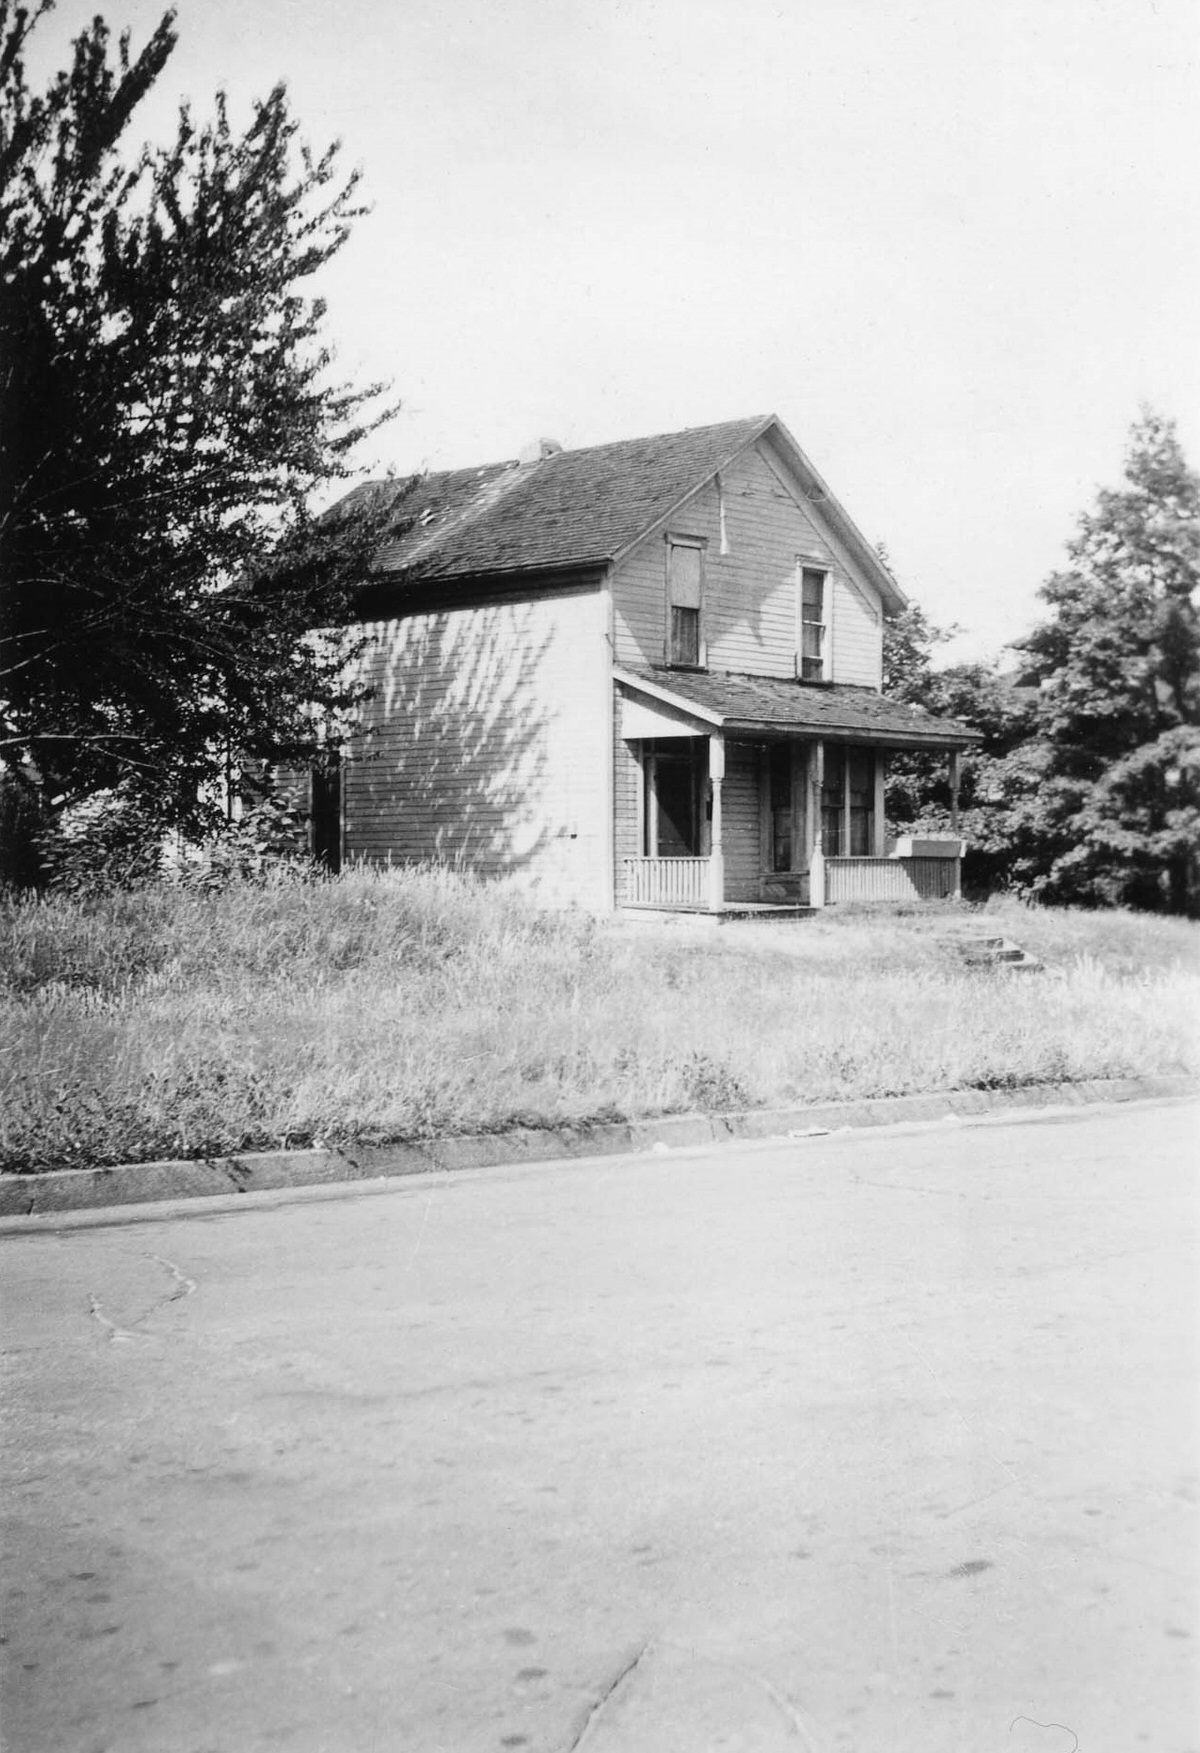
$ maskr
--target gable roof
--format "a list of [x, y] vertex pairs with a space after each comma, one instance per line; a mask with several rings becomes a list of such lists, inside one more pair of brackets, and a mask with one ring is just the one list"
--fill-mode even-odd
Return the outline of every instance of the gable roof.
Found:
[[[888, 571], [776, 417], [767, 415], [570, 451], [556, 451], [529, 465], [512, 462], [431, 474], [400, 491], [411, 525], [379, 551], [378, 571], [414, 581], [494, 578], [502, 574], [551, 571], [606, 564], [630, 548], [749, 445], [767, 434], [795, 473], [802, 493], [821, 513], [881, 593], [889, 612], [898, 612], [906, 600]], [[378, 483], [356, 490], [356, 494], [378, 490]]]
[[728, 674], [621, 667], [614, 672], [616, 681], [632, 691], [694, 715], [722, 729], [771, 735], [799, 734], [873, 742], [899, 747], [952, 749], [966, 747], [981, 740], [980, 733], [953, 719], [938, 717], [916, 705], [885, 698], [872, 689], [844, 684], [816, 684], [787, 679]]

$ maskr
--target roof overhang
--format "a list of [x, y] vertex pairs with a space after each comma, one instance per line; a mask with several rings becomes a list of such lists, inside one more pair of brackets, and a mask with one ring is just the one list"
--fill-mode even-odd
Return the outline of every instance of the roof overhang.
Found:
[[[724, 728], [725, 720], [720, 714], [686, 698], [673, 690], [648, 682], [617, 667], [613, 673], [617, 682], [653, 704], [644, 710], [648, 716], [666, 724], [693, 723], [711, 730]], [[644, 734], [690, 734], [686, 729], [674, 732], [666, 730]], [[642, 736], [642, 731], [630, 731], [629, 735]]]
[[[800, 739], [918, 751], [963, 750], [981, 741], [980, 733], [951, 721], [932, 722], [928, 727], [881, 726], [854, 721], [854, 696], [870, 692], [846, 688], [845, 723], [830, 722], [828, 712], [816, 714], [805, 705], [814, 698], [805, 687], [779, 679], [777, 687], [788, 692], [788, 709], [781, 714], [757, 716], [739, 711], [724, 711], [688, 696], [686, 675], [662, 683], [614, 666], [614, 681], [632, 698], [633, 717], [623, 722], [622, 735], [631, 739], [716, 734], [762, 742]], [[833, 688], [820, 690], [826, 702], [835, 696]], [[767, 678], [754, 678], [761, 685]]]

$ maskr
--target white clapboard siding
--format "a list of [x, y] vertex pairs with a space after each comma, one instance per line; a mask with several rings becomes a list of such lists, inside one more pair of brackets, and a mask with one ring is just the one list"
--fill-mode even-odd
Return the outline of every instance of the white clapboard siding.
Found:
[[617, 904], [621, 906], [628, 898], [628, 861], [641, 855], [644, 849], [640, 808], [641, 797], [638, 746], [627, 741], [623, 734], [623, 697], [614, 689], [613, 735], [614, 891]]
[[818, 508], [804, 505], [798, 486], [790, 486], [782, 463], [751, 446], [722, 472], [720, 485], [709, 483], [659, 525], [613, 570], [615, 651], [619, 664], [660, 664], [664, 657], [665, 587], [665, 534], [705, 538], [702, 626], [708, 669], [789, 678], [795, 675], [797, 637], [796, 562], [800, 556], [828, 567], [833, 579], [831, 611], [832, 680], [880, 686], [882, 628], [874, 586], [852, 576], [849, 559], [823, 527]]
[[878, 688], [882, 687], [882, 615], [872, 592], [869, 600], [866, 591], [855, 586], [844, 572], [838, 570], [833, 573], [832, 639], [833, 651], [833, 681]]
[[362, 710], [363, 732], [344, 771], [345, 857], [380, 862], [436, 861], [455, 864], [484, 876], [516, 878], [546, 904], [606, 907], [612, 897], [606, 821], [609, 683], [603, 597], [594, 590], [533, 595], [520, 600], [428, 613], [375, 624], [363, 669], [376, 695]]

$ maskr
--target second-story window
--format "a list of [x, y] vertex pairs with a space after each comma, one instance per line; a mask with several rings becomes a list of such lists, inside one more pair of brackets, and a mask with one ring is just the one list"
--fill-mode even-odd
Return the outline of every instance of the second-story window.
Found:
[[801, 569], [800, 592], [800, 676], [803, 681], [828, 681], [826, 604], [828, 575], [825, 571], [804, 565]]
[[703, 573], [703, 545], [698, 541], [672, 537], [667, 541], [667, 606], [666, 653], [668, 663], [675, 666], [697, 668], [703, 665], [703, 645], [701, 625]]

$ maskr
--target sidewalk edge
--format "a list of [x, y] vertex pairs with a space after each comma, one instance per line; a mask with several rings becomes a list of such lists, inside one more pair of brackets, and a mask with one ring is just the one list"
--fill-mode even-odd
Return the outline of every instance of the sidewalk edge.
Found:
[[1200, 1080], [1185, 1074], [1023, 1086], [1013, 1090], [951, 1090], [926, 1094], [709, 1114], [687, 1114], [599, 1125], [529, 1129], [342, 1150], [323, 1148], [237, 1154], [198, 1161], [183, 1160], [0, 1176], [0, 1218], [23, 1217], [170, 1200], [272, 1190], [574, 1157], [628, 1154], [659, 1148], [682, 1149], [740, 1139], [752, 1140], [1052, 1107], [1184, 1097], [1200, 1093]]

